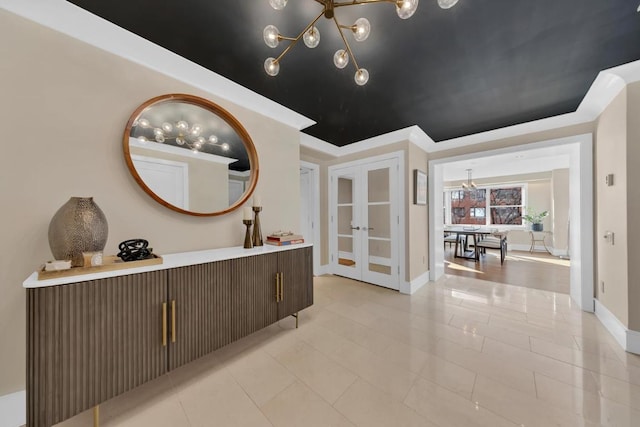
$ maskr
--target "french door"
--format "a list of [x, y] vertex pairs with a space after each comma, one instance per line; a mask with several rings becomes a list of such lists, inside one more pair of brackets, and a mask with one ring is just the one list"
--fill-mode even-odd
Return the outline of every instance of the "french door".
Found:
[[399, 203], [400, 191], [398, 191], [399, 163], [397, 157], [355, 166], [332, 168], [330, 173], [331, 185], [331, 213], [330, 217], [331, 235], [331, 263], [333, 273], [355, 279], [399, 290]]

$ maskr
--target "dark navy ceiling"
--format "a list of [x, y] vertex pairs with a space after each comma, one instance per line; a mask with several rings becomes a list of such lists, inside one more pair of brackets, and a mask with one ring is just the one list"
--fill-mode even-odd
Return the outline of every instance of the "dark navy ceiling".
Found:
[[279, 76], [270, 78], [264, 71], [263, 62], [268, 56], [277, 56], [286, 43], [273, 50], [263, 43], [262, 31], [267, 24], [275, 24], [283, 35], [296, 36], [322, 9], [315, 0], [291, 0], [285, 9], [276, 12], [265, 0], [186, 0], [166, 2], [147, 0], [71, 0], [77, 5], [310, 118], [318, 123], [303, 132], [340, 146], [416, 124], [436, 141], [440, 141], [575, 111], [600, 70], [640, 59], [640, 15], [637, 11], [639, 0], [461, 0], [452, 9], [442, 10], [435, 0], [422, 0], [415, 15], [407, 20], [398, 19], [393, 5], [387, 3], [341, 8], [335, 12], [341, 23], [350, 25], [361, 15], [371, 21], [371, 36], [360, 44], [347, 34], [358, 63], [370, 72], [370, 81], [362, 88], [354, 83], [352, 63], [340, 71], [332, 64], [333, 53], [343, 47], [333, 23], [323, 18], [318, 23], [322, 39], [317, 49], [309, 49], [301, 42], [282, 60]]

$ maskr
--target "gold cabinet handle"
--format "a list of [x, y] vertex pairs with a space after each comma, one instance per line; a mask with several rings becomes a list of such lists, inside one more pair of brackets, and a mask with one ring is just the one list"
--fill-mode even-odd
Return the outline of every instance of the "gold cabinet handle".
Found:
[[279, 284], [280, 282], [280, 273], [276, 273], [276, 302], [279, 302], [280, 300]]
[[165, 302], [166, 303], [162, 303], [162, 346], [166, 346], [167, 344], [167, 303]]
[[171, 320], [171, 342], [175, 343], [176, 341], [176, 301], [172, 299], [171, 304], [172, 317]]
[[284, 298], [284, 275], [282, 272], [280, 275], [280, 300], [282, 301]]

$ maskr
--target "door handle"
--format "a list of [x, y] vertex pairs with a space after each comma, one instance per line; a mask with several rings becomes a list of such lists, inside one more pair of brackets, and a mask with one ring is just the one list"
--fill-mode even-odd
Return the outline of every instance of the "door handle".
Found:
[[368, 231], [366, 230], [370, 231], [375, 229], [372, 227], [366, 228], [368, 227], [362, 227], [363, 232], [364, 231]]
[[352, 230], [360, 230], [360, 229], [359, 225], [358, 227], [351, 227]]

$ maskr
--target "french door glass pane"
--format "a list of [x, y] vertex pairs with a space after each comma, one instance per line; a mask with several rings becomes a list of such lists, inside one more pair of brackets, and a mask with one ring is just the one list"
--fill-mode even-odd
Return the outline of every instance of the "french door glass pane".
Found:
[[369, 238], [383, 238], [390, 239], [390, 204], [382, 204], [380, 205], [369, 205], [368, 210], [368, 234]]
[[354, 212], [353, 199], [354, 193], [353, 189], [354, 183], [353, 179], [346, 177], [338, 177], [338, 204], [337, 217], [338, 233], [338, 260], [339, 264], [349, 267], [356, 268], [353, 237], [353, 218]]
[[353, 231], [352, 229], [353, 213], [353, 206], [338, 206], [338, 235], [347, 235], [351, 236]]
[[390, 199], [389, 184], [389, 172], [388, 168], [372, 170], [368, 171], [368, 202], [372, 203], [379, 202], [388, 202]]
[[339, 264], [349, 267], [355, 268], [356, 266], [354, 255], [353, 246], [353, 238], [349, 237], [338, 237]]
[[353, 179], [342, 177], [338, 177], [338, 204], [348, 204], [353, 203]]
[[389, 168], [368, 170], [368, 198], [367, 209], [368, 261], [368, 271], [387, 275], [391, 275], [391, 265], [392, 261], [391, 248], [391, 215], [390, 192], [390, 179]]
[[387, 240], [369, 239], [369, 269], [370, 271], [388, 275], [391, 275], [391, 241]]

